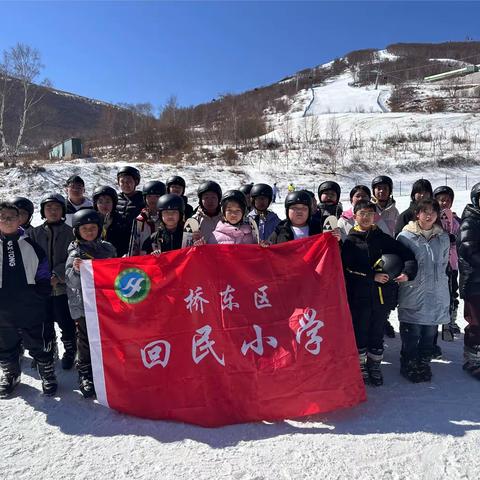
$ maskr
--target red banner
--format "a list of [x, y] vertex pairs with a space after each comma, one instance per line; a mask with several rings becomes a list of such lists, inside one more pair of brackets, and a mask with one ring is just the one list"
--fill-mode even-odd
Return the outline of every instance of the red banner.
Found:
[[255, 245], [208, 245], [169, 252], [161, 255], [83, 262], [81, 274], [95, 385], [99, 402], [124, 413], [154, 419], [171, 419], [210, 427], [243, 422], [293, 418], [355, 405], [366, 399], [364, 384], [360, 375], [358, 358], [346, 296], [338, 244], [329, 233], [265, 248]]

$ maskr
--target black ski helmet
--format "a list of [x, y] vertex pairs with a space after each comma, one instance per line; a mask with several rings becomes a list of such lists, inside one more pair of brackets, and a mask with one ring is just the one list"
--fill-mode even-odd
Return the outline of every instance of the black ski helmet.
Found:
[[474, 185], [471, 190], [470, 197], [473, 206], [478, 208], [480, 205], [479, 206], [480, 190], [480, 182]]
[[147, 195], [156, 195], [161, 196], [166, 194], [166, 187], [164, 183], [160, 181], [149, 181], [144, 185], [142, 191], [144, 200], [144, 202]]
[[244, 194], [245, 195], [250, 195], [251, 193], [251, 191], [254, 185], [253, 183], [251, 183], [244, 185], [240, 186], [238, 190]]
[[222, 213], [223, 215], [227, 201], [234, 201], [238, 203], [244, 214], [246, 210], [247, 206], [247, 201], [245, 195], [242, 191], [238, 190], [229, 190], [223, 194], [220, 204]]
[[45, 218], [44, 210], [47, 203], [54, 202], [59, 203], [62, 207], [62, 217], [66, 217], [66, 201], [64, 197], [60, 194], [58, 193], [52, 193], [45, 195], [41, 200], [40, 205], [40, 209], [41, 219]]
[[393, 180], [388, 176], [384, 175], [380, 175], [375, 177], [372, 181], [371, 185], [372, 191], [373, 192], [375, 188], [376, 187], [381, 184], [387, 184], [390, 190], [390, 195], [392, 194], [393, 190]]
[[95, 188], [92, 197], [93, 204], [95, 209], [97, 209], [97, 203], [100, 196], [108, 196], [112, 199], [113, 207], [114, 211], [118, 202], [118, 195], [115, 189], [109, 186], [105, 185], [103, 186], [99, 186]]
[[322, 193], [328, 190], [334, 190], [337, 196], [337, 202], [341, 201], [340, 200], [341, 190], [340, 186], [337, 182], [331, 181], [325, 181], [320, 184], [318, 188], [318, 198], [320, 199]]
[[267, 184], [266, 184], [261, 183], [253, 185], [253, 186], [250, 191], [250, 195], [252, 199], [253, 199], [260, 196], [264, 196], [268, 198], [269, 199], [269, 203], [271, 203], [273, 198], [273, 190], [271, 186]]
[[34, 204], [28, 198], [24, 197], [17, 196], [8, 201], [14, 204], [18, 209], [22, 209], [28, 212], [29, 216], [29, 222], [34, 212]]
[[140, 174], [139, 170], [134, 167], [130, 166], [125, 166], [120, 168], [117, 172], [117, 184], [121, 176], [130, 176], [135, 179], [134, 180], [137, 186], [140, 182]]
[[97, 224], [98, 228], [97, 238], [101, 237], [103, 222], [99, 214], [96, 210], [90, 208], [88, 209], [80, 209], [73, 215], [72, 220], [72, 226], [74, 235], [77, 240], [81, 240], [79, 229], [80, 226], [88, 224]]
[[453, 203], [454, 197], [454, 192], [452, 188], [448, 186], [438, 186], [433, 192], [433, 198], [436, 198], [437, 195], [445, 194], [449, 196]]
[[185, 179], [180, 176], [176, 175], [173, 176], [170, 176], [167, 180], [166, 185], [167, 189], [167, 193], [170, 193], [170, 187], [173, 185], [178, 185], [182, 187], [183, 187], [183, 193], [185, 193], [186, 185]]
[[309, 210], [309, 216], [311, 215], [312, 207], [312, 203], [311, 196], [304, 190], [297, 190], [299, 191], [294, 191], [287, 194], [285, 198], [285, 207], [287, 219], [288, 219], [288, 211], [290, 207], [296, 204], [302, 204], [308, 206]]
[[404, 263], [398, 255], [394, 254], [383, 254], [380, 258], [375, 265], [375, 270], [378, 272], [384, 273], [389, 275], [389, 281], [392, 281], [402, 273], [404, 267]]
[[172, 210], [179, 211], [181, 216], [183, 216], [185, 208], [185, 203], [182, 197], [174, 194], [165, 194], [159, 198], [157, 202], [157, 210], [160, 212], [167, 210]]
[[200, 204], [201, 202], [201, 198], [204, 193], [211, 192], [215, 193], [217, 196], [220, 203], [222, 195], [222, 190], [219, 184], [214, 181], [208, 180], [210, 181], [206, 181], [199, 185], [198, 190], [197, 188], [197, 193]]

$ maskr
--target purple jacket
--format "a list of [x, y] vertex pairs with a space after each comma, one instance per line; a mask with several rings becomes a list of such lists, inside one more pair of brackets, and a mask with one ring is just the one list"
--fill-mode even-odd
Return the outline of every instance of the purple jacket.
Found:
[[252, 244], [256, 243], [253, 236], [250, 225], [246, 224], [242, 224], [238, 226], [234, 226], [228, 223], [221, 221], [219, 221], [214, 231], [207, 240], [207, 244]]

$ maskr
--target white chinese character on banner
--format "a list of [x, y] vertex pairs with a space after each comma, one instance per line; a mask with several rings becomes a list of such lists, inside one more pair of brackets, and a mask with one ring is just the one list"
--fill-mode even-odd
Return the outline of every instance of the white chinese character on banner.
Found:
[[305, 349], [314, 355], [318, 355], [320, 352], [321, 343], [323, 339], [318, 333], [319, 329], [323, 327], [324, 323], [320, 320], [315, 319], [317, 313], [315, 309], [309, 308], [303, 313], [303, 318], [299, 320], [300, 327], [296, 333], [296, 340], [299, 345], [301, 342], [301, 337], [302, 333], [306, 332], [306, 336], [310, 338], [305, 345]]
[[259, 288], [258, 287], [258, 292], [255, 292], [254, 295], [255, 306], [257, 309], [261, 309], [269, 307], [273, 307], [272, 306], [269, 301], [266, 291], [269, 288], [266, 285]]
[[200, 309], [200, 311], [202, 314], [204, 313], [203, 306], [204, 303], [208, 304], [210, 302], [202, 297], [203, 293], [202, 287], [196, 287], [195, 292], [191, 289], [189, 289], [189, 295], [183, 299], [187, 303], [186, 307], [191, 313], [193, 308], [197, 311]]
[[170, 356], [171, 346], [169, 342], [162, 340], [156, 340], [146, 345], [141, 351], [141, 356], [143, 363], [145, 367], [150, 369], [156, 365], [160, 365], [165, 368], [168, 363]]
[[192, 357], [195, 363], [197, 364], [206, 356], [211, 353], [217, 361], [219, 363], [223, 366], [225, 366], [225, 362], [224, 355], [220, 358], [214, 350], [213, 347], [216, 341], [210, 340], [209, 336], [212, 331], [212, 329], [209, 325], [205, 325], [196, 331], [198, 335], [194, 335], [192, 341]]
[[234, 297], [233, 297], [232, 293], [235, 292], [235, 289], [229, 285], [227, 285], [226, 289], [220, 293], [222, 300], [222, 310], [229, 309], [231, 312], [233, 309], [233, 307], [239, 308], [239, 304], [235, 302], [233, 302]]
[[276, 338], [271, 336], [262, 337], [262, 330], [260, 326], [254, 324], [253, 327], [255, 331], [256, 335], [256, 339], [248, 343], [244, 341], [242, 346], [241, 351], [244, 356], [245, 356], [250, 348], [256, 353], [261, 356], [264, 352], [263, 339], [264, 337], [266, 339], [266, 343], [273, 348], [277, 348], [278, 342]]

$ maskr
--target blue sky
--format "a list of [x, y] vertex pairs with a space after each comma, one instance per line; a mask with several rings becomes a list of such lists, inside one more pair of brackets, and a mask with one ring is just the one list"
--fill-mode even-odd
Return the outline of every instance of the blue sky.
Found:
[[480, 41], [480, 2], [420, 2], [416, 1], [332, 2], [232, 2], [161, 2], [157, 1], [135, 2], [76, 2], [6, 2], [0, 0], [0, 51], [20, 41], [40, 50], [45, 68], [44, 75], [50, 79], [56, 88], [111, 102], [150, 102], [157, 108], [171, 95], [176, 95], [181, 106], [210, 101], [221, 93], [235, 93], [274, 82], [296, 71], [329, 61], [352, 50], [364, 48], [382, 48], [391, 43], [402, 42], [432, 42], [464, 40], [467, 36]]

